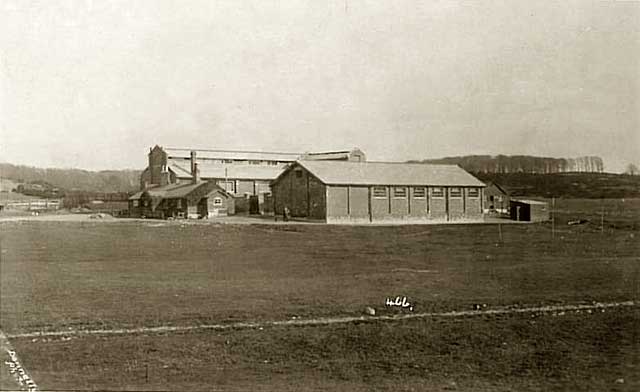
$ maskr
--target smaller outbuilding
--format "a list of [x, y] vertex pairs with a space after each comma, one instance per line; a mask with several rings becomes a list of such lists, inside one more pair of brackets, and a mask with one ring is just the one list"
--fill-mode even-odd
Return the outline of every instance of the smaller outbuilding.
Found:
[[503, 187], [496, 183], [492, 182], [487, 182], [484, 192], [485, 201], [484, 202], [485, 209], [485, 213], [494, 213], [507, 214], [509, 213], [510, 199], [509, 193]]
[[548, 203], [534, 200], [518, 200], [512, 199], [510, 202], [510, 216], [512, 220], [532, 222], [542, 222], [550, 220], [550, 211], [548, 207]]
[[235, 204], [234, 197], [212, 181], [181, 184], [172, 184], [146, 189], [133, 195], [129, 199], [129, 211], [131, 217], [140, 217], [166, 219], [171, 218], [206, 218], [224, 215], [231, 215], [235, 213]]

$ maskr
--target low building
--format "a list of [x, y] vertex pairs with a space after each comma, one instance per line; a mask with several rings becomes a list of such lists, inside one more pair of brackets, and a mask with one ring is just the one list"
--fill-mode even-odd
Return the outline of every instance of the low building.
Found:
[[518, 200], [512, 199], [510, 202], [510, 219], [518, 221], [537, 222], [541, 222], [550, 220], [550, 211], [546, 202], [544, 202], [533, 200], [526, 200], [522, 199]]
[[499, 184], [491, 182], [487, 182], [486, 187], [484, 191], [484, 205], [486, 213], [490, 213], [495, 212], [505, 214], [509, 214], [510, 197], [508, 192], [502, 187]]
[[275, 213], [282, 216], [285, 207], [289, 209], [291, 216], [319, 220], [331, 223], [344, 222], [364, 223], [373, 222], [443, 222], [459, 220], [483, 220], [483, 183], [456, 165], [451, 165], [334, 161], [306, 161], [300, 160], [291, 165], [272, 183]]
[[212, 181], [200, 181], [196, 183], [188, 183], [172, 184], [146, 189], [135, 194], [129, 198], [129, 212], [131, 217], [140, 217], [166, 219], [171, 218], [205, 218], [223, 215], [233, 215], [235, 211], [234, 197]]

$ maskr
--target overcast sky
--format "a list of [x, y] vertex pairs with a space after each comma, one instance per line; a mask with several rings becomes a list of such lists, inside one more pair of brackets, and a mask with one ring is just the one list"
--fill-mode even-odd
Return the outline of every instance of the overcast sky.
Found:
[[640, 2], [570, 1], [309, 1], [131, 1], [61, 1], [1, 0], [0, 9], [0, 161], [38, 166], [95, 169], [143, 168], [151, 145], [302, 152], [359, 147], [373, 160], [407, 160], [467, 154], [525, 154], [560, 157], [601, 155], [607, 171], [621, 171], [628, 162], [640, 163]]

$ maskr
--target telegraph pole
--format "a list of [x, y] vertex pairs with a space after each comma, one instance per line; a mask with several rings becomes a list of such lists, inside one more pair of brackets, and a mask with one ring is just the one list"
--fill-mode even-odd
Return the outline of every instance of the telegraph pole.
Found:
[[551, 214], [552, 232], [552, 240], [555, 239], [555, 197], [552, 197], [552, 205]]

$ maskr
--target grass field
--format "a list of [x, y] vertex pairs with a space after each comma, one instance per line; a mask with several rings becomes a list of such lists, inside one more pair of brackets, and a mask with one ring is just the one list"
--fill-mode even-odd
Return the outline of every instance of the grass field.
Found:
[[[640, 300], [640, 199], [623, 200], [557, 200], [556, 224], [552, 236], [551, 224], [364, 227], [315, 225], [196, 225], [160, 222], [0, 222], [1, 243], [0, 278], [0, 326], [8, 336], [26, 332], [192, 325], [362, 315], [365, 307], [373, 307], [380, 315], [409, 311], [385, 307], [386, 297], [406, 296], [418, 313], [473, 309], [474, 304], [486, 304], [486, 308]], [[633, 307], [596, 312], [549, 315], [522, 314], [455, 318], [362, 322], [334, 325], [172, 333], [10, 339], [31, 374], [43, 389], [172, 390], [583, 390], [640, 389], [640, 313]], [[588, 224], [569, 226], [565, 222], [588, 218]]]

